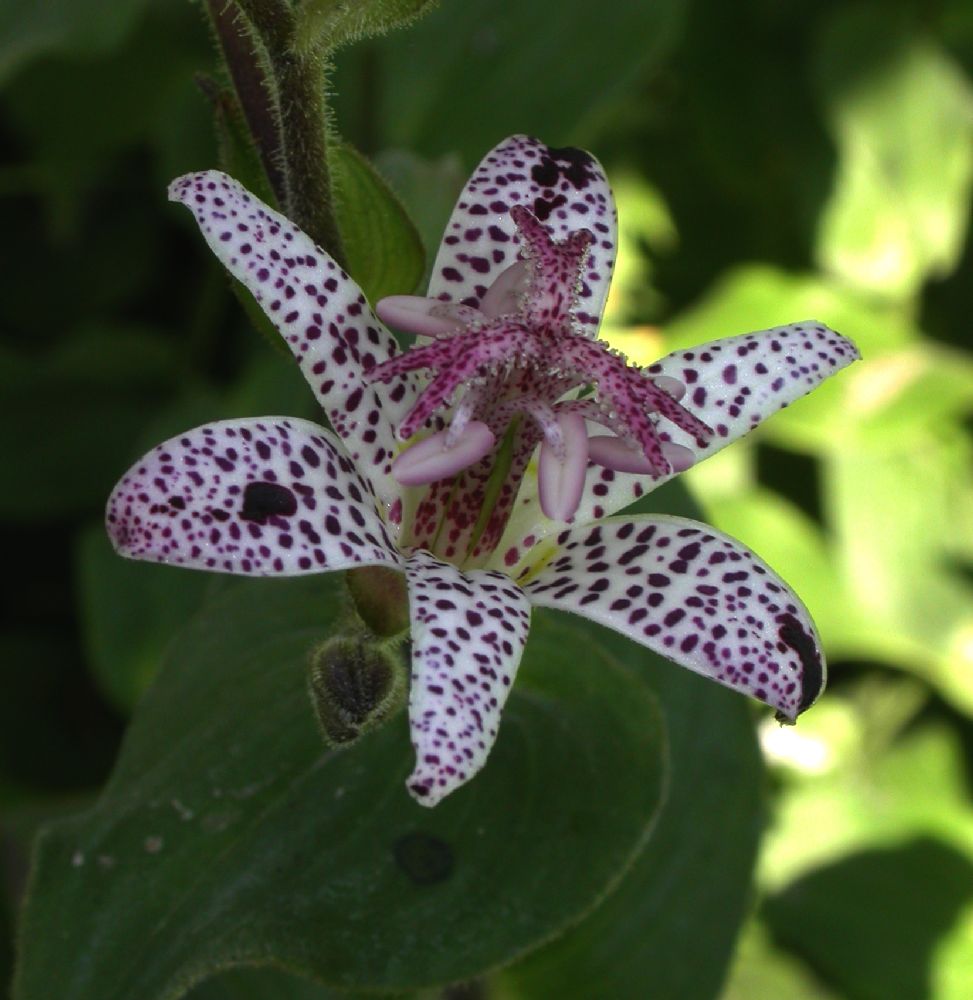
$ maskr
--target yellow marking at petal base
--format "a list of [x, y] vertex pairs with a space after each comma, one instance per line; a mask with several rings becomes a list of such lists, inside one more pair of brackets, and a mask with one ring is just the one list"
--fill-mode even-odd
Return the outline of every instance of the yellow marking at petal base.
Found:
[[494, 511], [504, 483], [512, 465], [513, 449], [513, 441], [522, 421], [521, 414], [516, 414], [511, 421], [496, 451], [496, 457], [484, 490], [484, 496], [478, 516], [473, 528], [467, 548], [464, 562], [469, 560], [471, 554], [481, 538]]
[[539, 575], [553, 559], [560, 548], [548, 538], [538, 543], [529, 551], [532, 556], [539, 550], [543, 551], [541, 555], [532, 561], [530, 565], [515, 579], [519, 586], [524, 586]]
[[[389, 514], [394, 502], [383, 505], [380, 512], [386, 524], [392, 529], [397, 545], [401, 548], [412, 546], [414, 538], [413, 531], [415, 517], [422, 499], [427, 491], [428, 486], [403, 486], [399, 483], [399, 498], [401, 502], [401, 520], [397, 526], [391, 522]], [[396, 441], [393, 461], [407, 449], [423, 440], [434, 432], [426, 430], [417, 432], [403, 442]]]
[[929, 367], [928, 360], [917, 351], [902, 351], [873, 361], [856, 369], [853, 378], [849, 380], [848, 399], [851, 410], [862, 416], [871, 415], [888, 405], [922, 375]]

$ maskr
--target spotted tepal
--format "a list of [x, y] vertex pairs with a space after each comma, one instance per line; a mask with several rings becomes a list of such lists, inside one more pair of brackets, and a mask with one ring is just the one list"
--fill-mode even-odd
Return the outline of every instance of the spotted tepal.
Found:
[[[782, 720], [793, 720], [814, 701], [826, 681], [820, 641], [804, 604], [753, 552], [707, 525], [674, 517], [614, 515], [640, 496], [730, 443], [858, 357], [854, 344], [814, 320], [718, 340], [637, 369], [596, 337], [616, 253], [615, 209], [604, 171], [591, 155], [515, 135], [487, 154], [461, 193], [436, 258], [427, 297], [395, 296], [370, 307], [354, 281], [301, 231], [225, 175], [211, 170], [176, 179], [169, 195], [189, 208], [220, 262], [251, 291], [290, 347], [331, 427], [282, 416], [214, 422], [169, 440], [134, 464], [107, 502], [107, 527], [118, 552], [126, 556], [216, 572], [286, 576], [371, 566], [399, 569], [407, 578], [412, 645], [409, 715], [416, 762], [407, 786], [418, 801], [431, 806], [472, 777], [486, 762], [527, 638], [532, 605], [564, 609], [612, 628], [680, 664], [774, 707]], [[415, 348], [401, 353], [383, 322], [421, 336]]]

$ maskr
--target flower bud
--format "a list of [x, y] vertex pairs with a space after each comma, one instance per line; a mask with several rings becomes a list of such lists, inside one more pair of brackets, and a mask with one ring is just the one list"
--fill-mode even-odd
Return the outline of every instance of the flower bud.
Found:
[[397, 648], [390, 648], [361, 637], [329, 639], [311, 654], [308, 672], [308, 688], [318, 724], [325, 742], [332, 747], [347, 747], [367, 732], [380, 726], [404, 705], [406, 690], [406, 666]]

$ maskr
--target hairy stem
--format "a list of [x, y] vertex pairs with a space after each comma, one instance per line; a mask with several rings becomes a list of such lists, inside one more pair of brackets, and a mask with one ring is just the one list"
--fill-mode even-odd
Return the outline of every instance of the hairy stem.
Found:
[[283, 0], [207, 0], [207, 8], [249, 129], [282, 211], [342, 265], [344, 261], [343, 245], [334, 210], [334, 198], [327, 156], [327, 109], [323, 59], [315, 52], [298, 52], [294, 44], [295, 23], [292, 8]]
[[343, 246], [334, 211], [334, 197], [327, 157], [327, 131], [324, 75], [317, 59], [287, 51], [269, 54], [278, 92], [278, 110], [283, 142], [285, 184], [287, 205], [286, 214], [344, 266]]
[[281, 163], [281, 137], [277, 123], [271, 85], [267, 79], [255, 48], [255, 42], [248, 25], [235, 5], [224, 0], [206, 0], [206, 5], [228, 71], [249, 131], [264, 171], [279, 205], [283, 205], [286, 198], [286, 188]]

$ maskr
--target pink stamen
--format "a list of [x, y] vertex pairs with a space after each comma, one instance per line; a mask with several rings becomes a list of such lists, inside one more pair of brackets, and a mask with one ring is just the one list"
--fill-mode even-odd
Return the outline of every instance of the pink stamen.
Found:
[[518, 261], [500, 273], [483, 297], [480, 303], [480, 311], [490, 318], [497, 318], [503, 315], [512, 315], [520, 311], [526, 294], [529, 280], [529, 266], [523, 261]]
[[402, 331], [430, 337], [447, 336], [462, 330], [472, 322], [486, 318], [479, 311], [468, 306], [456, 305], [418, 296], [397, 295], [384, 298], [376, 304], [376, 314], [388, 325]]
[[[593, 463], [619, 472], [656, 475], [657, 471], [654, 465], [636, 448], [617, 436], [609, 435], [598, 435], [590, 438], [588, 442], [588, 458]], [[662, 453], [669, 465], [672, 474], [684, 471], [694, 464], [695, 456], [691, 449], [664, 440], [661, 444]]]
[[[392, 468], [399, 482], [418, 485], [446, 478], [486, 458], [466, 479], [465, 508], [450, 514], [459, 532], [477, 517], [476, 505], [485, 501], [475, 484], [485, 485], [490, 477], [489, 455], [495, 443], [520, 414], [531, 419], [517, 431], [518, 458], [512, 463], [493, 515], [496, 538], [509, 512], [532, 451], [539, 442], [538, 467], [540, 508], [552, 519], [566, 521], [574, 515], [582, 497], [589, 454], [586, 420], [600, 423], [614, 435], [593, 439], [591, 460], [606, 467], [649, 475], [657, 479], [691, 466], [695, 453], [665, 440], [658, 427], [661, 419], [673, 423], [704, 447], [713, 431], [679, 401], [687, 393], [685, 384], [672, 376], [651, 377], [597, 339], [575, 314], [593, 236], [587, 229], [575, 230], [558, 242], [526, 205], [517, 204], [510, 211], [519, 232], [520, 260], [501, 271], [477, 301], [479, 306], [399, 295], [380, 301], [377, 313], [392, 325], [435, 339], [374, 367], [366, 375], [367, 382], [388, 382], [411, 371], [429, 371], [429, 380], [397, 428], [403, 441], [427, 425], [437, 432], [403, 453]], [[594, 384], [596, 394], [572, 401], [564, 395], [579, 386]], [[430, 510], [443, 501], [431, 499]]]
[[478, 421], [470, 421], [455, 442], [447, 446], [448, 431], [440, 431], [421, 441], [402, 452], [392, 465], [392, 474], [399, 483], [406, 486], [424, 485], [453, 476], [477, 462], [490, 452], [496, 438], [486, 425]]
[[588, 459], [588, 440], [584, 419], [574, 412], [557, 413], [557, 420], [563, 444], [563, 458], [558, 458], [557, 449], [546, 440], [541, 444], [538, 462], [538, 480], [539, 500], [543, 513], [552, 520], [569, 521], [577, 509], [582, 496]]

